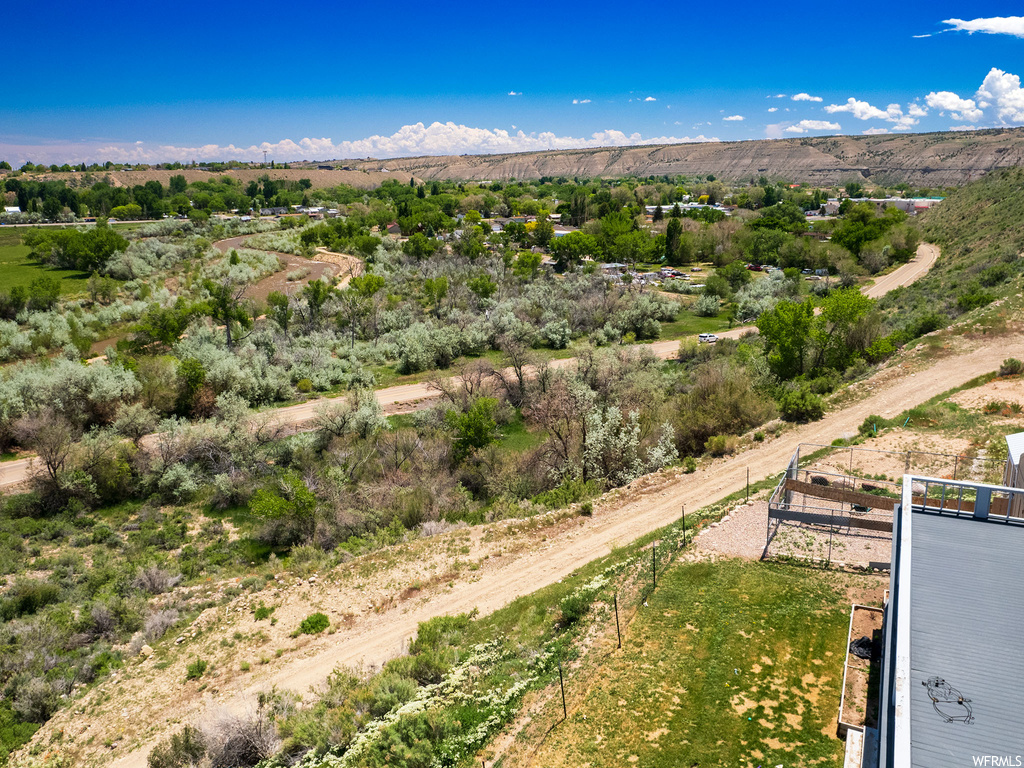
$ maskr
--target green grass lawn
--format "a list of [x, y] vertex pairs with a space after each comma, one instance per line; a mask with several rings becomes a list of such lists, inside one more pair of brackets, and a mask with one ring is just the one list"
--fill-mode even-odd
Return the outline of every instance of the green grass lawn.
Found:
[[45, 275], [55, 276], [61, 279], [61, 291], [64, 295], [82, 293], [87, 290], [88, 273], [71, 270], [61, 270], [53, 269], [39, 262], [31, 257], [31, 248], [21, 244], [21, 231], [2, 231], [0, 235], [0, 291], [9, 292], [13, 287], [20, 286], [27, 288], [35, 279]]
[[708, 332], [716, 332], [729, 328], [729, 324], [723, 313], [717, 317], [700, 317], [687, 310], [682, 310], [675, 321], [662, 323], [660, 340], [682, 339], [686, 337]]
[[841, 765], [844, 744], [835, 735], [850, 603], [841, 588], [846, 581], [864, 579], [784, 565], [733, 560], [677, 565], [660, 578], [658, 588], [630, 625], [621, 650], [614, 653], [586, 680], [574, 680], [566, 685], [590, 685], [584, 701], [550, 733], [534, 758], [535, 765], [554, 766], [712, 766]]

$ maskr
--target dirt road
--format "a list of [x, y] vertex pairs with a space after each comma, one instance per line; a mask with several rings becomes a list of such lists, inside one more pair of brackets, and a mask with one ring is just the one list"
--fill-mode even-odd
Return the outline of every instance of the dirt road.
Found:
[[[896, 287], [910, 284], [924, 275], [936, 260], [939, 250], [935, 245], [922, 244], [915, 259], [886, 276], [877, 283], [861, 290], [872, 298]], [[378, 400], [386, 411], [392, 412], [424, 400], [436, 397], [437, 393], [427, 383], [417, 383], [381, 389], [377, 391]], [[317, 399], [292, 406], [283, 407], [273, 410], [273, 422], [282, 426], [299, 427], [313, 419], [318, 408], [329, 400]], [[0, 463], [0, 488], [22, 483], [30, 476], [35, 458], [29, 457]], [[637, 346], [650, 351], [664, 360], [674, 357], [679, 347], [679, 340], [668, 340]], [[738, 338], [747, 332], [757, 332], [754, 326], [744, 326], [717, 333], [720, 338]], [[225, 254], [231, 249], [241, 247], [245, 237], [220, 241], [214, 245]], [[572, 358], [552, 361], [553, 367], [562, 367], [572, 364]], [[299, 258], [286, 254], [277, 254], [292, 259]], [[325, 263], [319, 263], [325, 268], [331, 265]]]
[[862, 289], [862, 293], [873, 299], [878, 299], [893, 289], [910, 284], [918, 279], [928, 272], [935, 263], [940, 253], [938, 246], [922, 242], [918, 247], [915, 258], [892, 272], [876, 280], [873, 284]]
[[[220, 691], [218, 706], [243, 707], [257, 692], [273, 686], [303, 694], [323, 682], [331, 670], [338, 666], [375, 667], [403, 653], [421, 621], [436, 616], [476, 610], [485, 615], [524, 595], [563, 579], [581, 566], [678, 518], [682, 504], [693, 510], [711, 504], [743, 488], [748, 468], [752, 481], [781, 473], [799, 443], [827, 444], [837, 437], [853, 433], [870, 414], [892, 417], [907, 408], [997, 368], [1007, 356], [1024, 357], [1024, 335], [1014, 335], [977, 348], [955, 339], [962, 349], [930, 363], [886, 369], [862, 385], [869, 395], [828, 415], [821, 421], [801, 426], [741, 454], [711, 462], [689, 476], [673, 470], [644, 490], [611, 492], [597, 507], [592, 518], [568, 535], [545, 542], [542, 546], [490, 560], [475, 581], [459, 581], [424, 602], [404, 604], [379, 614], [369, 614], [333, 635], [304, 657], [297, 657], [286, 665]], [[154, 741], [112, 763], [116, 768], [144, 768], [146, 756]], [[199, 716], [199, 710], [177, 713], [183, 719]]]

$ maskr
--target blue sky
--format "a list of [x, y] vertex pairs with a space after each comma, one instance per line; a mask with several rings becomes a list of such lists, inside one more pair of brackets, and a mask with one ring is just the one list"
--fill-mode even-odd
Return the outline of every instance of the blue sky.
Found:
[[595, 2], [434, 4], [419, 2], [321, 4], [183, 2], [164, 4], [109, 2], [98, 8], [60, 0], [48, 3], [17, 3], [5, 10], [4, 77], [0, 92], [0, 156], [18, 165], [24, 162], [215, 160], [262, 160], [264, 148], [276, 160], [489, 152], [589, 146], [962, 129], [1024, 124], [1024, 21], [1017, 3], [784, 4], [731, 2], [661, 3], [644, 7]]

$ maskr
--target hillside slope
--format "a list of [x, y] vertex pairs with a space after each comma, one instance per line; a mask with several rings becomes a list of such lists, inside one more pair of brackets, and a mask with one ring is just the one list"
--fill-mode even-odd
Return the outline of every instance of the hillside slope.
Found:
[[[388, 159], [388, 170], [425, 179], [497, 180], [510, 178], [531, 179], [547, 176], [581, 177], [715, 174], [724, 180], [743, 181], [762, 176], [819, 184], [833, 184], [866, 179], [885, 184], [905, 183], [937, 187], [963, 184], [997, 168], [1024, 163], [1024, 129], [1014, 129], [903, 135], [818, 137], [810, 138], [553, 151], [483, 156], [477, 155]], [[356, 161], [351, 167], [367, 170], [380, 168], [380, 161]]]

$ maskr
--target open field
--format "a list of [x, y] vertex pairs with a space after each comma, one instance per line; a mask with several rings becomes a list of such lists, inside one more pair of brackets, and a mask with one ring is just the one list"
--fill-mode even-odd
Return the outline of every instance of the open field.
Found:
[[582, 700], [574, 705], [567, 721], [555, 728], [527, 763], [536, 766], [620, 766], [634, 764], [651, 768], [702, 765], [840, 765], [844, 744], [835, 737], [849, 610], [848, 589], [867, 590], [880, 601], [884, 580], [877, 576], [826, 573], [784, 565], [733, 560], [680, 563], [663, 575], [646, 608], [639, 610], [625, 635], [622, 650], [611, 653], [580, 684], [592, 683]]
[[61, 293], [66, 294], [85, 293], [88, 274], [72, 270], [61, 270], [53, 269], [31, 258], [31, 248], [21, 244], [22, 230], [0, 231], [0, 291], [9, 292], [11, 288], [18, 287], [28, 288], [33, 281], [43, 276], [53, 276], [61, 279]]

